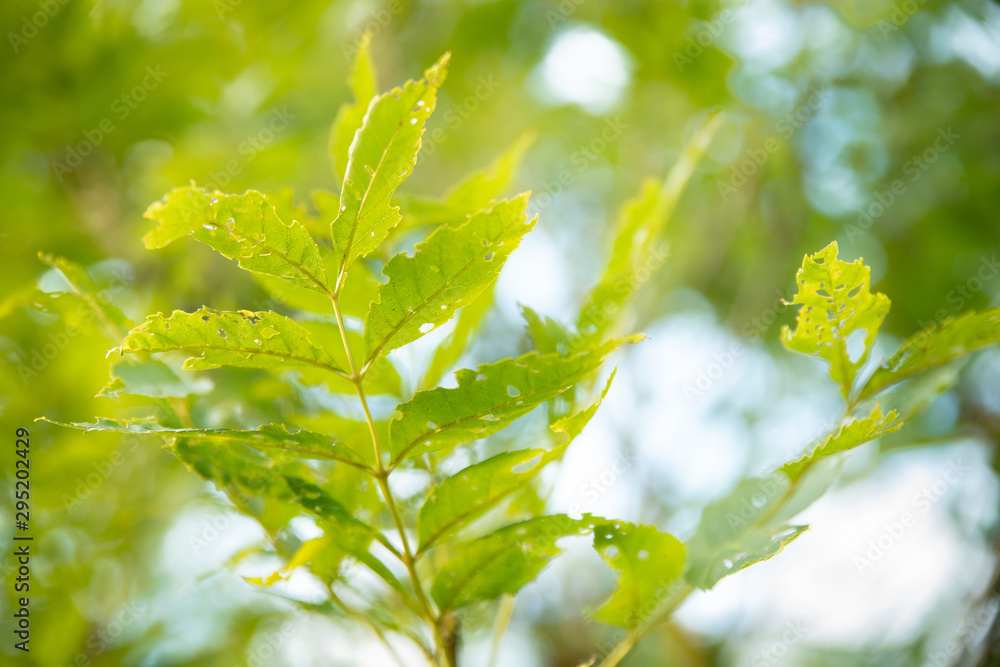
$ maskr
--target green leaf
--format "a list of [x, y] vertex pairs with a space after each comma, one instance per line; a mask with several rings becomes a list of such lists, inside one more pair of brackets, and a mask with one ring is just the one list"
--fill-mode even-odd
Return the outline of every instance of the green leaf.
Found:
[[360, 468], [367, 468], [361, 457], [342, 443], [322, 434], [300, 429], [289, 430], [284, 424], [264, 424], [253, 430], [245, 430], [221, 428], [168, 428], [142, 421], [101, 418], [93, 423], [72, 423], [50, 422], [58, 425], [90, 432], [101, 431], [113, 431], [173, 438], [182, 437], [197, 441], [205, 441], [230, 446], [244, 446], [259, 450], [277, 450], [296, 458], [336, 461]]
[[389, 447], [393, 456], [391, 465], [396, 465], [399, 461], [449, 449], [459, 444], [484, 438], [505, 428], [516, 419], [565, 391], [600, 367], [605, 357], [619, 345], [621, 341], [610, 341], [596, 349], [571, 356], [533, 352], [514, 359], [508, 359], [480, 366], [476, 371], [464, 369], [456, 373], [458, 387], [440, 388], [419, 392], [409, 401], [397, 407], [398, 417], [389, 423]]
[[316, 290], [328, 295], [332, 292], [319, 248], [304, 226], [296, 220], [285, 222], [278, 218], [275, 208], [262, 193], [251, 190], [242, 195], [227, 195], [220, 192], [210, 193], [198, 187], [181, 187], [173, 190], [160, 201], [150, 206], [143, 216], [160, 224], [142, 239], [148, 249], [161, 248], [182, 237], [189, 236], [209, 246], [226, 257], [237, 261], [240, 267], [251, 272], [281, 277], [300, 286]]
[[458, 308], [474, 301], [479, 294], [496, 279], [506, 259], [518, 246], [522, 236], [532, 228], [535, 219], [526, 222], [527, 193], [511, 200], [500, 202], [471, 216], [467, 222], [458, 228], [441, 227], [416, 246], [414, 255], [399, 254], [389, 260], [382, 272], [389, 280], [379, 287], [378, 300], [372, 304], [365, 324], [366, 359], [371, 360], [381, 353], [390, 351], [411, 342], [450, 319]]
[[194, 313], [175, 311], [168, 317], [158, 314], [149, 316], [146, 321], [131, 331], [121, 344], [121, 353], [181, 351], [193, 355], [186, 360], [183, 367], [187, 369], [204, 369], [230, 366], [273, 369], [300, 366], [315, 366], [335, 373], [344, 374], [331, 355], [311, 341], [306, 330], [294, 321], [277, 313], [248, 311], [228, 312], [203, 308]]
[[121, 336], [123, 332], [132, 328], [133, 324], [122, 312], [102, 295], [102, 290], [95, 282], [86, 268], [65, 258], [45, 253], [39, 253], [39, 259], [44, 263], [60, 273], [66, 281], [71, 291], [87, 305], [111, 336], [117, 338]]
[[563, 354], [568, 354], [570, 350], [571, 335], [569, 331], [559, 323], [550, 317], [541, 315], [529, 307], [519, 303], [522, 315], [525, 320], [525, 327], [537, 350], [547, 353], [557, 351]]
[[492, 200], [501, 196], [513, 180], [527, 151], [534, 142], [536, 136], [532, 131], [519, 136], [511, 146], [488, 167], [472, 174], [454, 187], [444, 198], [444, 202], [450, 206], [468, 211], [483, 208]]
[[349, 157], [349, 150], [356, 133], [361, 127], [370, 102], [378, 93], [376, 74], [371, 57], [370, 49], [371, 35], [364, 32], [358, 45], [348, 76], [348, 87], [352, 92], [355, 102], [342, 104], [331, 128], [330, 141], [331, 164], [338, 179], [343, 180]]
[[[309, 320], [298, 323], [309, 333], [309, 339], [329, 352], [340, 368], [349, 367], [339, 327], [334, 318], [324, 320]], [[382, 357], [369, 367], [363, 378], [362, 385], [367, 395], [382, 395], [387, 394], [398, 397], [403, 394], [402, 381], [395, 367], [390, 359]], [[356, 390], [354, 384], [344, 377], [326, 372], [319, 368], [305, 368], [299, 371], [302, 381], [307, 384], [319, 384], [325, 382], [331, 391], [356, 396]], [[364, 339], [361, 333], [348, 329], [345, 334], [355, 359], [361, 358], [364, 353]]]
[[563, 439], [567, 444], [576, 438], [584, 429], [598, 409], [609, 391], [617, 371], [617, 367], [615, 367], [608, 379], [602, 392], [595, 402], [588, 407], [574, 414], [562, 418], [554, 422], [550, 427], [552, 431], [563, 434]]
[[865, 398], [916, 374], [943, 364], [987, 346], [1000, 342], [1000, 308], [992, 308], [980, 313], [971, 312], [943, 321], [940, 326], [932, 325], [908, 339], [894, 356], [877, 368], [862, 388], [859, 398]]
[[685, 546], [671, 535], [663, 533], [651, 526], [631, 524], [624, 521], [594, 526], [594, 548], [611, 567], [619, 573], [618, 588], [594, 615], [596, 619], [606, 623], [631, 629], [638, 626], [659, 607], [666, 597], [673, 583], [681, 574], [685, 560]]
[[[860, 259], [850, 263], [838, 260], [838, 243], [834, 242], [813, 256], [806, 256], [796, 278], [799, 290], [790, 304], [801, 305], [794, 332], [786, 326], [781, 331], [782, 342], [790, 349], [824, 359], [830, 364], [829, 375], [840, 387], [845, 399], [849, 395], [858, 370], [864, 363], [890, 306], [890, 300], [883, 294], [870, 292], [870, 270]], [[852, 357], [849, 348], [855, 341], [864, 345], [863, 352]]]
[[900, 428], [904, 423], [898, 420], [898, 414], [894, 409], [887, 414], [882, 414], [880, 407], [876, 405], [868, 416], [841, 426], [837, 432], [831, 435], [810, 453], [799, 460], [787, 463], [779, 469], [794, 482], [817, 460], [850, 450]]
[[[706, 507], [696, 532], [687, 543], [688, 558], [685, 577], [691, 585], [706, 590], [713, 588], [721, 579], [755, 563], [771, 558], [806, 530], [806, 526], [793, 526], [786, 523], [789, 512], [784, 509], [786, 505], [799, 506], [790, 499], [791, 483], [786, 475], [771, 475], [767, 477], [743, 480], [730, 494]], [[807, 487], [802, 493], [811, 492]]]
[[584, 337], [602, 339], [617, 323], [638, 284], [648, 279], [649, 275], [664, 264], [666, 257], [666, 247], [661, 238], [681, 196], [697, 165], [722, 121], [722, 115], [714, 114], [708, 116], [684, 148], [680, 158], [671, 169], [662, 184], [653, 179], [646, 179], [637, 197], [623, 204], [616, 224], [611, 256], [604, 274], [585, 300], [576, 328]]
[[192, 379], [182, 378], [169, 366], [157, 360], [143, 360], [121, 359], [113, 364], [111, 371], [111, 381], [96, 395], [100, 397], [116, 398], [122, 395], [135, 395], [156, 398], [185, 397], [191, 395], [208, 393], [213, 387], [212, 382], [206, 378], [196, 378]]
[[512, 494], [529, 483], [546, 465], [562, 456], [568, 442], [551, 450], [531, 449], [503, 453], [466, 468], [446, 479], [432, 489], [417, 518], [417, 529], [420, 547], [418, 551], [425, 551], [458, 532], [463, 527], [490, 510]]
[[389, 202], [393, 193], [414, 168], [426, 120], [435, 106], [437, 89], [443, 82], [449, 57], [447, 53], [440, 61], [425, 72], [425, 78], [415, 82], [410, 82], [379, 97], [369, 107], [362, 126], [352, 142], [340, 202], [340, 213], [331, 226], [331, 233], [343, 271], [358, 257], [363, 257], [379, 246], [389, 232], [400, 220], [399, 210]]
[[513, 594], [536, 578], [541, 571], [561, 550], [555, 542], [562, 537], [584, 534], [590, 530], [592, 522], [587, 516], [582, 520], [574, 520], [564, 514], [539, 517], [504, 527], [484, 537], [459, 545], [438, 572], [431, 589], [432, 597], [442, 610], [456, 609], [480, 600], [492, 599], [504, 594]]

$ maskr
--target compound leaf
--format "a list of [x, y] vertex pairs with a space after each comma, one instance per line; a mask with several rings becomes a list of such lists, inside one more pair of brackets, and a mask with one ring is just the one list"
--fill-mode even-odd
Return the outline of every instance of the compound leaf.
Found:
[[458, 228], [440, 227], [424, 241], [416, 245], [414, 256], [399, 253], [389, 260], [382, 272], [389, 279], [378, 289], [378, 301], [372, 303], [365, 325], [366, 359], [370, 360], [381, 353], [390, 351], [411, 342], [450, 319], [457, 309], [474, 301], [479, 294], [495, 280], [508, 256], [517, 248], [523, 235], [532, 228], [535, 220], [526, 221], [525, 209], [528, 198], [526, 194], [508, 201], [502, 201], [471, 216], [468, 221]]
[[[889, 299], [883, 294], [870, 292], [870, 270], [860, 259], [850, 263], [839, 260], [837, 243], [833, 242], [818, 253], [805, 257], [801, 268], [797, 273], [798, 291], [791, 304], [803, 306], [798, 313], [795, 331], [786, 326], [781, 331], [782, 342], [790, 349], [821, 358], [830, 363], [829, 376], [839, 385], [844, 396], [848, 397], [858, 370], [865, 361], [890, 305]], [[863, 350], [851, 349], [863, 343]]]
[[584, 534], [590, 530], [592, 522], [587, 516], [581, 520], [574, 520], [564, 514], [538, 517], [504, 527], [481, 538], [459, 545], [452, 553], [452, 557], [442, 566], [434, 580], [431, 590], [432, 597], [442, 610], [456, 609], [478, 601], [515, 593], [536, 578], [541, 571], [562, 550], [555, 544], [559, 538]]
[[673, 583], [681, 574], [685, 560], [685, 546], [671, 535], [660, 532], [655, 527], [624, 522], [615, 522], [594, 526], [594, 548], [609, 565], [620, 574], [617, 589], [594, 615], [596, 619], [606, 623], [631, 629], [636, 627], [664, 601]]
[[860, 398], [868, 397], [894, 384], [923, 371], [939, 366], [984, 347], [1000, 342], [1000, 308], [992, 308], [980, 313], [971, 312], [943, 321], [939, 326], [933, 325], [919, 332], [907, 340], [893, 357], [878, 367], [861, 389]]
[[182, 351], [193, 355], [184, 362], [184, 369], [203, 369], [231, 366], [257, 368], [283, 368], [297, 366], [315, 366], [335, 373], [344, 374], [331, 355], [311, 341], [306, 330], [291, 319], [271, 311], [254, 313], [250, 311], [227, 312], [203, 308], [193, 313], [175, 311], [168, 317], [158, 314], [149, 316], [146, 321], [131, 331], [122, 342], [120, 348], [122, 353]]
[[201, 188], [189, 186], [174, 189], [160, 201], [151, 205], [144, 214], [145, 218], [158, 222], [159, 226], [147, 233], [143, 240], [148, 249], [161, 248], [182, 237], [189, 236], [207, 245], [248, 271], [280, 277], [299, 285], [330, 294], [326, 271], [319, 248], [304, 226], [294, 219], [287, 223], [279, 219], [274, 207], [263, 193], [251, 190], [241, 195], [229, 195], [218, 192], [210, 193]]
[[426, 120], [435, 106], [437, 89], [443, 82], [449, 57], [447, 54], [426, 72], [424, 78], [416, 82], [411, 81], [373, 100], [351, 145], [341, 197], [339, 214], [331, 225], [331, 233], [342, 270], [347, 268], [356, 258], [364, 256], [377, 248], [400, 219], [399, 209], [389, 203], [393, 193], [414, 168]]

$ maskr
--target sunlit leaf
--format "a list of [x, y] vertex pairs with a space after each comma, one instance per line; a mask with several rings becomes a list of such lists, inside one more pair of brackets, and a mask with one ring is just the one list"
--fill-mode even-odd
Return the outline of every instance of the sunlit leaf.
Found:
[[848, 397], [858, 370], [865, 361], [890, 306], [890, 300], [883, 294], [870, 292], [870, 269], [859, 260], [847, 262], [838, 259], [838, 248], [836, 241], [814, 255], [806, 256], [796, 278], [798, 290], [791, 304], [801, 306], [794, 331], [786, 326], [782, 328], [781, 341], [790, 349], [821, 358], [830, 363], [829, 376], [839, 385], [844, 396]]
[[899, 420], [895, 409], [884, 415], [877, 404], [867, 417], [857, 419], [840, 427], [838, 431], [830, 436], [810, 453], [800, 459], [783, 465], [780, 470], [786, 474], [794, 482], [812, 465], [818, 460], [852, 449], [902, 427], [903, 422]]
[[379, 97], [369, 106], [362, 125], [352, 142], [340, 202], [340, 213], [331, 226], [331, 233], [341, 266], [346, 269], [356, 258], [365, 256], [380, 245], [388, 233], [400, 220], [399, 210], [389, 202], [396, 189], [414, 168], [426, 120], [435, 107], [437, 89], [444, 81], [448, 58], [446, 54], [439, 62], [426, 71], [423, 79], [408, 83]]
[[59, 423], [59, 425], [83, 430], [88, 432], [101, 431], [114, 431], [174, 438], [181, 437], [196, 441], [208, 441], [221, 445], [240, 445], [263, 451], [277, 450], [296, 458], [338, 461], [355, 467], [364, 467], [364, 461], [344, 444], [322, 434], [300, 429], [289, 429], [281, 424], [266, 424], [252, 430], [217, 428], [169, 428], [134, 420], [118, 420], [103, 418], [93, 423]]
[[611, 567], [619, 573], [616, 592], [593, 614], [595, 618], [606, 623], [627, 628], [636, 628], [663, 603], [675, 580], [680, 576], [685, 562], [685, 546], [671, 535], [659, 531], [654, 527], [617, 521], [594, 526], [594, 548]]
[[413, 257], [401, 253], [391, 258], [382, 272], [389, 280], [379, 287], [378, 300], [372, 304], [365, 326], [366, 360], [409, 343], [450, 319], [457, 309], [474, 301], [481, 292], [495, 280], [508, 256], [517, 248], [523, 235], [533, 227], [534, 219], [526, 221], [527, 194], [511, 200], [500, 202], [475, 214], [459, 228], [441, 227], [416, 247]]
[[280, 277], [328, 295], [332, 291], [327, 281], [327, 273], [316, 243], [302, 224], [295, 220], [283, 221], [278, 218], [274, 207], [262, 193], [251, 190], [242, 195], [229, 195], [218, 192], [210, 193], [198, 187], [181, 187], [171, 191], [160, 201], [150, 206], [143, 216], [160, 224], [143, 238], [147, 248], [161, 248], [181, 238], [188, 236], [207, 245], [226, 257], [237, 261], [240, 267], [248, 271]]
[[421, 456], [426, 453], [445, 450], [459, 444], [483, 438], [501, 430], [542, 403], [562, 393], [597, 369], [608, 354], [619, 345], [620, 341], [611, 341], [596, 349], [571, 356], [533, 353], [480, 366], [476, 371], [464, 369], [456, 373], [458, 386], [454, 388], [438, 388], [417, 393], [411, 400], [397, 407], [400, 416], [389, 423], [390, 448], [394, 464], [404, 459]]
[[329, 353], [311, 341], [306, 330], [291, 319], [272, 312], [252, 312], [248, 311], [228, 312], [203, 308], [193, 313], [175, 311], [168, 317], [158, 314], [149, 316], [146, 321], [131, 331], [121, 344], [121, 352], [161, 352], [180, 351], [193, 355], [183, 363], [186, 369], [204, 369], [230, 366], [273, 369], [300, 366], [311, 366], [338, 373], [344, 373]]
[[876, 370], [864, 385], [860, 393], [860, 398], [868, 397], [894, 384], [921, 372], [941, 365], [985, 347], [1000, 342], [1000, 308], [992, 308], [980, 313], [970, 312], [924, 329], [905, 341], [899, 351]]
[[530, 449], [500, 454], [465, 469], [446, 479], [431, 490], [418, 515], [417, 523], [420, 551], [426, 550], [454, 534], [464, 526], [494, 507], [527, 484], [547, 465], [561, 456], [565, 449], [563, 445], [551, 450]]
[[561, 550], [556, 543], [560, 538], [588, 533], [593, 521], [586, 517], [582, 520], [576, 520], [564, 515], [552, 515], [535, 518], [504, 527], [486, 536], [460, 545], [451, 552], [451, 557], [439, 570], [431, 589], [433, 599], [443, 609], [456, 609], [480, 600], [492, 599], [504, 594], [513, 594], [536, 578], [541, 571]]

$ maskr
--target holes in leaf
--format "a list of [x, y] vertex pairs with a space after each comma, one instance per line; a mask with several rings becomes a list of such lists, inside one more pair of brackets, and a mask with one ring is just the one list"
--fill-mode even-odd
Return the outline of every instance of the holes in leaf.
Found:
[[538, 453], [528, 461], [525, 461], [515, 465], [511, 468], [511, 472], [515, 474], [520, 474], [529, 472], [538, 466], [542, 459], [542, 454]]
[[217, 225], [210, 223], [206, 223], [202, 225], [204, 229], [211, 230], [215, 230], [217, 229]]
[[424, 334], [428, 332], [434, 328], [434, 324], [429, 322], [422, 324], [419, 328], [420, 334]]
[[849, 292], [847, 296], [849, 299], [853, 299], [857, 297], [860, 293], [864, 285], [859, 285]]
[[489, 262], [493, 259], [494, 255], [494, 252], [490, 252], [484, 257], [484, 261]]
[[858, 363], [864, 354], [865, 350], [865, 340], [867, 332], [863, 329], [859, 329], [852, 332], [847, 338], [845, 342], [845, 346], [848, 357], [851, 363]]
[[510, 397], [516, 397], [520, 395], [518, 390], [515, 386], [511, 385], [507, 385], [507, 392]]
[[437, 429], [437, 425], [433, 422], [429, 420], [426, 424], [426, 427], [431, 430], [433, 430]]
[[605, 555], [610, 558], [615, 558], [619, 553], [618, 547], [614, 545], [609, 545], [605, 550]]
[[640, 550], [637, 554], [637, 558], [640, 560], [644, 560], [648, 558], [649, 557], [649, 553], [647, 550], [643, 549], [644, 550]]
[[227, 332], [221, 327], [216, 330], [221, 338], [226, 338], [227, 336]]

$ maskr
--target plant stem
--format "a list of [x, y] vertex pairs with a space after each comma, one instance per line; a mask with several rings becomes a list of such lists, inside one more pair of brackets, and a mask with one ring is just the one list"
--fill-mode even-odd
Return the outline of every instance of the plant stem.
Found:
[[337, 295], [333, 294], [331, 300], [351, 374], [349, 379], [354, 386], [365, 415], [372, 441], [375, 464], [374, 475], [388, 510], [393, 520], [402, 544], [402, 559], [406, 568], [419, 603], [423, 610], [425, 619], [432, 629], [438, 658], [443, 667], [453, 667], [442, 631], [440, 619], [426, 595], [415, 566], [415, 562], [404, 525], [388, 483], [389, 471], [384, 466], [377, 431], [367, 401], [363, 386], [363, 375], [358, 373], [349, 345]]

